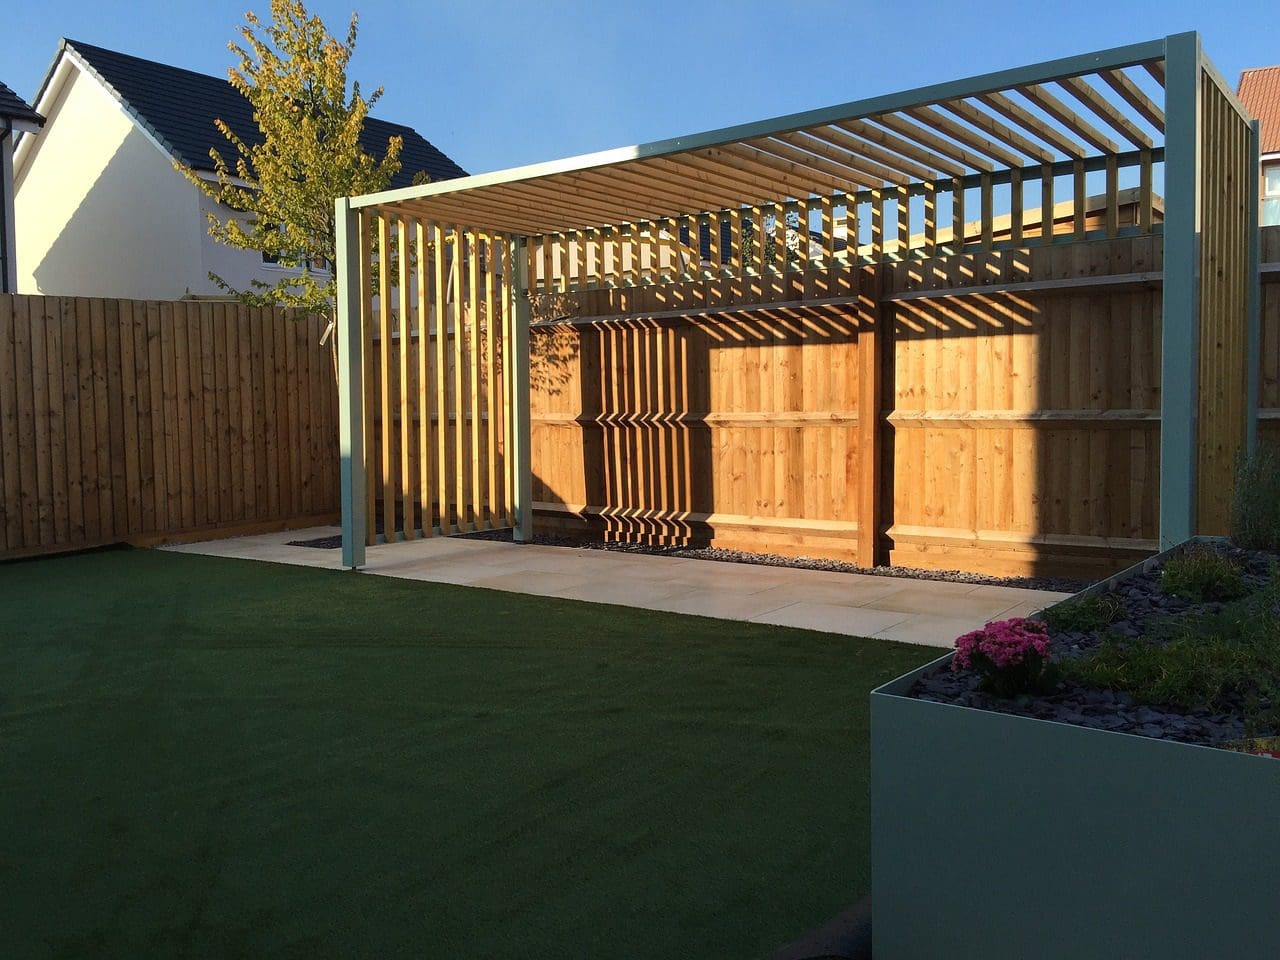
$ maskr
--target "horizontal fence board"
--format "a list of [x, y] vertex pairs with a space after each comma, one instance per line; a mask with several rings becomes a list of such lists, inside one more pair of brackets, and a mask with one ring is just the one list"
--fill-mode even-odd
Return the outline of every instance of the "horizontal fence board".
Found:
[[[876, 306], [887, 324], [880, 408], [879, 539], [882, 558], [899, 565], [960, 568], [997, 574], [1096, 574], [1120, 567], [1154, 548], [1158, 533], [1161, 236], [1157, 234], [983, 251], [871, 266], [800, 271], [762, 277], [703, 277], [666, 284], [560, 293], [535, 300], [532, 397], [534, 496], [539, 522], [545, 528], [664, 543], [697, 543], [853, 560], [858, 558], [860, 480], [858, 385], [860, 314]], [[1280, 408], [1280, 384], [1264, 375], [1264, 392]]]
[[[318, 344], [323, 321], [281, 309], [257, 309], [230, 302], [162, 302], [0, 294], [0, 557], [27, 556], [120, 542], [153, 543], [208, 534], [274, 529], [336, 519], [338, 511], [336, 391], [329, 349]], [[289, 403], [293, 396], [306, 397], [301, 406]]]

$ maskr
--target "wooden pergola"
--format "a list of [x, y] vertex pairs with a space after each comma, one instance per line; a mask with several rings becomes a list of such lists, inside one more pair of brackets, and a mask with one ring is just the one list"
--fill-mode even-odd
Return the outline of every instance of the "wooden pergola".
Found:
[[[1197, 517], [1221, 490], [1239, 449], [1253, 443], [1258, 337], [1258, 127], [1202, 52], [1198, 34], [1186, 34], [663, 141], [337, 201], [344, 566], [360, 567], [368, 542], [511, 525], [520, 541], [531, 532], [528, 389], [530, 303], [537, 297], [712, 277], [758, 276], [795, 270], [794, 236], [802, 236], [804, 269], [960, 254], [963, 250], [1055, 242], [1052, 231], [1023, 229], [1024, 197], [1037, 194], [1044, 212], [1069, 199], [1075, 212], [1067, 240], [1086, 237], [1086, 182], [1100, 180], [1107, 199], [1106, 235], [1163, 232], [1163, 322], [1161, 338], [1160, 542], [1173, 545], [1198, 531]], [[396, 437], [388, 433], [397, 414], [383, 389], [379, 412], [373, 380], [417, 392], [415, 414], [405, 403]], [[1136, 180], [1137, 216], [1126, 226], [1113, 220], [1123, 179]], [[377, 464], [371, 433], [380, 414], [384, 433]], [[1154, 217], [1159, 170], [1163, 169], [1163, 220]], [[382, 531], [378, 534], [375, 486], [382, 487]], [[997, 238], [997, 215], [1010, 226]], [[399, 336], [398, 360], [387, 351]], [[416, 357], [404, 344], [417, 336]]]

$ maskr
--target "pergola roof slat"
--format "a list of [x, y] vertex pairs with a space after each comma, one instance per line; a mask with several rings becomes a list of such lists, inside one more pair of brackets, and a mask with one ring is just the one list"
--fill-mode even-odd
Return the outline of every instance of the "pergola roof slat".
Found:
[[1146, 150], [1154, 146], [1151, 138], [1144, 133], [1131, 121], [1110, 104], [1092, 87], [1079, 77], [1059, 80], [1058, 84], [1135, 146]]
[[908, 140], [861, 120], [852, 120], [833, 124], [832, 126], [858, 136], [953, 177], [966, 175], [967, 171], [963, 166], [940, 154], [931, 152]]
[[1165, 119], [1163, 110], [1152, 101], [1122, 70], [1104, 70], [1098, 74], [1110, 87], [1149, 123], [1162, 134], [1165, 129]]
[[1057, 159], [1053, 153], [1006, 126], [994, 117], [963, 100], [942, 102], [939, 106], [1019, 151], [1034, 161], [1050, 163]]
[[1084, 140], [1105, 153], [1119, 153], [1120, 149], [1117, 144], [1078, 115], [1043, 86], [1034, 84], [1017, 89], [1019, 93]]
[[822, 140], [837, 147], [873, 160], [912, 179], [921, 180], [937, 180], [941, 174], [938, 169], [922, 165], [907, 157], [900, 155], [866, 140], [855, 136], [836, 126], [827, 126], [807, 131], [809, 136]]
[[851, 169], [856, 173], [871, 177], [875, 181], [903, 184], [909, 183], [913, 178], [909, 175], [848, 150], [836, 146], [816, 137], [807, 131], [782, 135], [782, 139], [799, 148], [829, 159]]
[[1016, 124], [1032, 135], [1038, 137], [1073, 159], [1083, 158], [1087, 151], [1085, 146], [1073, 140], [1042, 121], [1005, 95], [1000, 93], [988, 93], [979, 95], [978, 99]]
[[882, 124], [905, 138], [913, 140], [980, 172], [992, 172], [995, 168], [993, 164], [987, 160], [897, 115], [886, 115], [874, 119], [877, 123]]
[[970, 131], [931, 107], [920, 107], [904, 111], [912, 118], [940, 132], [955, 141], [979, 153], [989, 157], [1003, 166], [1010, 167], [1020, 166], [1021, 161], [1017, 155], [975, 132]]
[[[722, 210], [800, 202], [898, 187], [907, 196], [922, 189], [917, 184], [980, 175], [1013, 176], [1006, 171], [1037, 165], [1121, 155], [1121, 148], [1103, 130], [1114, 130], [1124, 142], [1158, 152], [1161, 144], [1148, 130], [1163, 134], [1163, 111], [1125, 71], [1142, 66], [1163, 83], [1163, 61], [1169, 37], [805, 112], [663, 141], [353, 198], [351, 207], [402, 207], [421, 217], [530, 235], [589, 230], [617, 224], [697, 216]], [[1048, 91], [1057, 84], [1085, 107], [1079, 114]], [[1034, 106], [1029, 111], [1011, 99], [1015, 92]]]

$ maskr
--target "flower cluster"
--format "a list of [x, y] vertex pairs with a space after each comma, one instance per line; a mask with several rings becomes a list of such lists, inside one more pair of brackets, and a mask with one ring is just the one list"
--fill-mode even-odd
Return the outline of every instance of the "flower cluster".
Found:
[[951, 667], [953, 671], [974, 670], [982, 675], [984, 689], [1001, 696], [1012, 696], [1043, 689], [1052, 683], [1049, 667], [1049, 639], [1046, 624], [1021, 617], [987, 624], [984, 628], [958, 637]]

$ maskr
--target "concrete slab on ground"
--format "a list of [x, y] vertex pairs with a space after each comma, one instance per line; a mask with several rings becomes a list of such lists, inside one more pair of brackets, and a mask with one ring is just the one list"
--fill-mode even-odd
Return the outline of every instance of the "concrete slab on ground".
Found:
[[[1049, 591], [730, 563], [597, 550], [440, 537], [368, 547], [366, 574], [433, 582], [815, 630], [840, 635], [874, 637], [949, 648], [958, 635], [1007, 616], [1026, 616], [1069, 595]], [[333, 526], [169, 546], [162, 550], [336, 569], [341, 569], [340, 550], [288, 545], [341, 533]]]

